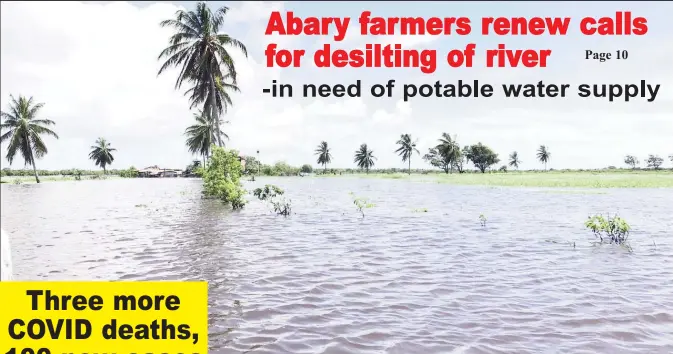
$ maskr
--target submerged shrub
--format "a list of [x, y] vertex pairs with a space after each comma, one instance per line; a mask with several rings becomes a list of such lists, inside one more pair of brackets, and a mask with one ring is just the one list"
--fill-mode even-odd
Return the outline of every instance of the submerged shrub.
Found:
[[203, 174], [203, 191], [204, 195], [217, 198], [230, 205], [235, 210], [243, 208], [247, 201], [243, 197], [245, 192], [240, 181], [242, 170], [237, 151], [231, 150], [226, 150], [213, 144], [212, 149], [212, 156], [208, 165]]
[[261, 188], [257, 188], [253, 191], [253, 195], [259, 199], [263, 201], [277, 197], [284, 194], [283, 190], [277, 186], [268, 184]]
[[285, 216], [289, 216], [291, 213], [291, 206], [290, 202], [283, 199], [284, 200], [276, 201], [271, 201], [272, 204], [274, 208], [274, 212], [275, 212], [279, 215]]
[[611, 216], [604, 217], [600, 215], [589, 216], [585, 223], [585, 227], [591, 230], [596, 237], [599, 238], [601, 243], [607, 243], [624, 244], [628, 239], [629, 233], [631, 229], [627, 222], [622, 218], [618, 216], [610, 217]]
[[262, 201], [267, 201], [273, 206], [274, 212], [280, 215], [285, 216], [289, 216], [291, 213], [291, 202], [284, 199], [276, 199], [284, 194], [284, 190], [277, 186], [268, 184], [261, 188], [257, 188], [253, 191], [253, 195]]
[[368, 199], [360, 197], [355, 196], [355, 194], [351, 192], [352, 193], [348, 193], [354, 198], [353, 202], [356, 207], [357, 211], [361, 213], [363, 219], [365, 216], [364, 209], [366, 209], [371, 208], [375, 206], [375, 204], [371, 203]]
[[487, 218], [483, 215], [485, 214], [480, 214], [479, 219], [482, 227], [485, 227], [486, 226]]

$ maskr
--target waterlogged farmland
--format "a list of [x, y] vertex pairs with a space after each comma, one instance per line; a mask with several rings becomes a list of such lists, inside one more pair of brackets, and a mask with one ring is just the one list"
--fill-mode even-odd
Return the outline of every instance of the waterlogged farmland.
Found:
[[[287, 217], [274, 214], [272, 207], [251, 195], [244, 210], [233, 211], [216, 200], [200, 199], [202, 183], [199, 179], [126, 179], [63, 181], [56, 183], [1, 185], [2, 225], [12, 238], [16, 277], [21, 280], [111, 280], [206, 279], [210, 288], [210, 353], [396, 353], [499, 352], [534, 353], [553, 352], [576, 353], [673, 353], [673, 190], [669, 188], [610, 188], [588, 192], [584, 190], [457, 185], [404, 179], [372, 178], [257, 178], [257, 182], [245, 182], [248, 191], [271, 183], [284, 189], [292, 214]], [[589, 215], [619, 213], [632, 227], [629, 240], [633, 253], [617, 245], [591, 246], [596, 237], [583, 225]]]

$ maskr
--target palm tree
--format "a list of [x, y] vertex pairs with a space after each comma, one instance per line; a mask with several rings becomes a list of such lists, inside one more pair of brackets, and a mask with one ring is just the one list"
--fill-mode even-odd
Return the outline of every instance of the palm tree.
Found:
[[187, 137], [186, 144], [190, 153], [195, 154], [200, 154], [202, 157], [205, 165], [206, 158], [210, 156], [210, 151], [212, 144], [215, 144], [221, 136], [228, 140], [229, 139], [228, 135], [221, 130], [220, 126], [229, 122], [220, 120], [219, 124], [214, 124], [208, 115], [205, 114], [201, 111], [199, 111], [193, 115], [196, 122], [196, 124], [190, 126], [185, 130], [185, 134]]
[[410, 176], [411, 157], [414, 151], [418, 154], [421, 154], [416, 147], [417, 141], [412, 141], [410, 134], [402, 134], [400, 139], [395, 143], [401, 146], [394, 152], [400, 153], [399, 154], [402, 158], [403, 162], [408, 161], [408, 173]]
[[551, 154], [550, 153], [545, 145], [541, 145], [538, 150], [537, 153], [537, 157], [539, 161], [545, 165], [545, 172], [547, 168], [547, 163], [550, 159]]
[[102, 167], [104, 171], [104, 174], [106, 174], [106, 165], [110, 165], [114, 160], [112, 153], [117, 149], [111, 148], [110, 143], [104, 138], [98, 138], [95, 143], [95, 145], [91, 146], [92, 150], [89, 155], [89, 159], [93, 160], [95, 163], [95, 165]]
[[516, 151], [515, 151], [511, 153], [509, 157], [510, 161], [509, 162], [509, 166], [515, 167], [518, 171], [519, 166], [522, 162], [520, 160]]
[[331, 162], [332, 155], [331, 154], [327, 142], [323, 141], [318, 145], [318, 146], [316, 150], [315, 151], [315, 155], [319, 155], [318, 156], [317, 164], [322, 164], [324, 167], [325, 173], [326, 171], [326, 165]]
[[[220, 128], [218, 116], [232, 102], [226, 92], [227, 88], [237, 90], [236, 85], [237, 74], [233, 60], [226, 47], [232, 47], [239, 49], [247, 58], [247, 50], [244, 44], [228, 35], [218, 33], [228, 11], [228, 7], [222, 7], [213, 12], [205, 2], [198, 2], [195, 11], [177, 10], [175, 19], [165, 20], [160, 23], [160, 27], [172, 27], [176, 31], [169, 41], [170, 45], [160, 53], [159, 59], [166, 59], [158, 72], [158, 76], [170, 67], [182, 67], [175, 86], [177, 90], [185, 80], [194, 84], [187, 94], [191, 94], [190, 100], [192, 107], [200, 103], [204, 103], [204, 110], [215, 123], [216, 129]], [[217, 144], [222, 147], [221, 138], [217, 136]], [[231, 80], [232, 84], [224, 84], [227, 79]], [[221, 66], [225, 67], [226, 71], [222, 73]]]
[[34, 171], [34, 175], [37, 183], [41, 183], [35, 165], [36, 160], [47, 154], [47, 148], [40, 136], [43, 134], [50, 135], [58, 139], [58, 135], [46, 126], [56, 125], [52, 120], [46, 119], [37, 119], [37, 114], [44, 105], [43, 103], [34, 103], [32, 97], [27, 99], [23, 96], [19, 95], [18, 101], [10, 94], [10, 99], [9, 112], [0, 112], [0, 116], [6, 120], [0, 125], [0, 131], [9, 130], [0, 136], [0, 143], [9, 140], [6, 158], [11, 165], [17, 152], [20, 152], [24, 160], [25, 165], [31, 165]]
[[359, 150], [355, 151], [354, 161], [359, 168], [365, 168], [367, 175], [370, 168], [374, 166], [374, 162], [377, 158], [373, 155], [373, 151], [368, 149], [367, 144], [362, 144]]

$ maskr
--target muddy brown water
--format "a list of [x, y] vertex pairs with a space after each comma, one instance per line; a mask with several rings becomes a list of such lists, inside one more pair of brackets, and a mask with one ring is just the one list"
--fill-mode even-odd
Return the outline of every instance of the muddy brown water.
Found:
[[[290, 218], [275, 216], [263, 202], [253, 201], [241, 212], [230, 212], [218, 202], [200, 199], [201, 182], [194, 179], [149, 179], [64, 182], [2, 186], [1, 225], [12, 237], [15, 278], [22, 280], [208, 280], [210, 304], [210, 353], [673, 353], [673, 189], [607, 189], [604, 194], [558, 193], [546, 189], [470, 187], [399, 180], [307, 177], [303, 178], [259, 178], [257, 182], [245, 182], [248, 189], [271, 182], [284, 188], [295, 212]], [[632, 254], [617, 246], [591, 247], [592, 236], [582, 225], [588, 213], [618, 213], [632, 223]], [[357, 213], [349, 192], [371, 199], [377, 206], [366, 210], [364, 219]], [[479, 214], [487, 217], [486, 227], [480, 225]]]

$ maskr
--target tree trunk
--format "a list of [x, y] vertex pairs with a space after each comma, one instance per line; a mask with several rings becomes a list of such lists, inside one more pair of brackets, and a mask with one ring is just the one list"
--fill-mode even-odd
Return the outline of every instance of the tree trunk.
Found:
[[[32, 162], [34, 172], [35, 180], [36, 178], [36, 183], [40, 183], [40, 181], [37, 170], [36, 169], [35, 160], [33, 157], [33, 164]], [[31, 150], [31, 154], [32, 156], [32, 152]]]
[[216, 88], [215, 84], [214, 79], [211, 74], [210, 79], [211, 91], [210, 100], [211, 110], [210, 114], [215, 126], [217, 144], [221, 147], [222, 145], [222, 140], [220, 134], [219, 120], [217, 116], [216, 103], [215, 95], [216, 93]]
[[103, 165], [103, 170], [105, 176], [106, 174], [106, 170], [105, 165]]
[[410, 167], [411, 161], [411, 157], [410, 155], [408, 162], [408, 175], [410, 175]]

